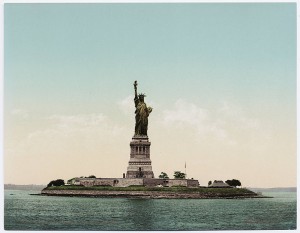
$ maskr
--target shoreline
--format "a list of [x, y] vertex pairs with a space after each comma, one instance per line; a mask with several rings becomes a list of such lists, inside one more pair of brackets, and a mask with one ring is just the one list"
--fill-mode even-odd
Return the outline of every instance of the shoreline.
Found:
[[181, 192], [159, 191], [119, 191], [97, 190], [49, 190], [45, 189], [41, 191], [41, 195], [46, 196], [54, 196], [77, 197], [112, 198], [128, 198], [151, 199], [234, 199], [257, 198], [273, 198], [253, 193], [255, 192], [241, 194], [227, 193], [218, 192], [212, 193], [206, 192], [196, 192], [192, 189], [191, 192]]

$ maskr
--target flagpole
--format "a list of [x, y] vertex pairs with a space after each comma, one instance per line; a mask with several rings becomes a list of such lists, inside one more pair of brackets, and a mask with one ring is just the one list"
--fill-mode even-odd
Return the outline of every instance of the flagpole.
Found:
[[187, 180], [186, 167], [186, 160], [185, 162], [185, 176]]

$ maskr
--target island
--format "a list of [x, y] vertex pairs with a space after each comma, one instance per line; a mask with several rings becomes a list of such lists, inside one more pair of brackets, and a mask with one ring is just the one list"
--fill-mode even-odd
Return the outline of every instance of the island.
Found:
[[228, 199], [239, 198], [265, 198], [262, 195], [244, 188], [235, 188], [242, 185], [238, 180], [227, 180], [226, 182], [214, 180], [213, 184], [210, 180], [208, 187], [200, 186], [199, 181], [192, 178], [187, 180], [186, 174], [179, 171], [174, 171], [174, 179], [170, 179], [166, 173], [162, 172], [159, 178], [155, 178], [152, 168], [152, 163], [150, 157], [150, 149], [151, 143], [148, 136], [148, 120], [149, 116], [152, 111], [152, 107], [148, 107], [144, 100], [146, 96], [144, 93], [137, 94], [137, 81], [134, 81], [134, 88], [135, 124], [134, 135], [130, 143], [130, 156], [126, 173], [124, 172], [122, 178], [97, 178], [93, 175], [86, 177], [75, 177], [71, 179], [65, 185], [64, 180], [60, 179], [51, 182], [41, 191], [41, 195], [54, 196], [70, 196], [93, 197], [101, 197], [118, 198], [122, 197], [129, 198], [150, 198], [157, 199], [161, 198], [172, 199], [217, 199], [224, 198]]
[[266, 198], [266, 197], [249, 190], [245, 188], [216, 188], [198, 187], [194, 188], [182, 187], [152, 187], [136, 186], [122, 187], [100, 186], [94, 186], [90, 187], [78, 186], [67, 185], [63, 186], [56, 186], [48, 187], [42, 190], [41, 194], [49, 196], [68, 196], [91, 197], [123, 198], [140, 198], [163, 199], [230, 199], [253, 198]]

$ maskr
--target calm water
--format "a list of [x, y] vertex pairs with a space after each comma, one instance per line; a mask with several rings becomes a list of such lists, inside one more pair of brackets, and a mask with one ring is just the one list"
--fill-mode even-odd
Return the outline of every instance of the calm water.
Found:
[[27, 191], [5, 190], [4, 219], [5, 230], [113, 230], [117, 231], [122, 230], [236, 230], [254, 230], [258, 229], [263, 230], [271, 229], [286, 230], [296, 228], [296, 193], [263, 193], [263, 194], [275, 197], [271, 199], [219, 200], [174, 200], [170, 199], [166, 200], [162, 199], [153, 200], [149, 199], [121, 199], [73, 197], [58, 197], [36, 196], [28, 195], [37, 191]]

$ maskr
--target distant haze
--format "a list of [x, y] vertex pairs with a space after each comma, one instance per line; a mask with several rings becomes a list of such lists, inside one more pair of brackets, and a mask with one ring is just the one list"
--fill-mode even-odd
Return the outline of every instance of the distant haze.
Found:
[[41, 190], [47, 186], [45, 185], [32, 185], [34, 184], [28, 185], [20, 185], [8, 184], [4, 184], [4, 189], [7, 190]]
[[186, 171], [189, 178], [197, 179], [203, 187], [211, 180], [239, 179], [244, 187], [296, 187], [296, 3], [156, 4], [9, 4], [4, 5], [4, 38], [5, 44], [4, 61], [4, 182], [15, 184], [46, 184], [52, 180], [60, 178], [66, 180], [74, 177], [94, 175], [98, 177], [121, 177], [126, 171], [129, 159], [129, 144], [134, 132], [134, 122], [133, 81], [138, 80], [138, 92], [146, 93], [145, 102], [154, 109], [150, 116], [148, 133], [151, 143], [151, 155], [153, 171], [156, 178], [163, 171], [171, 177], [175, 171]]

